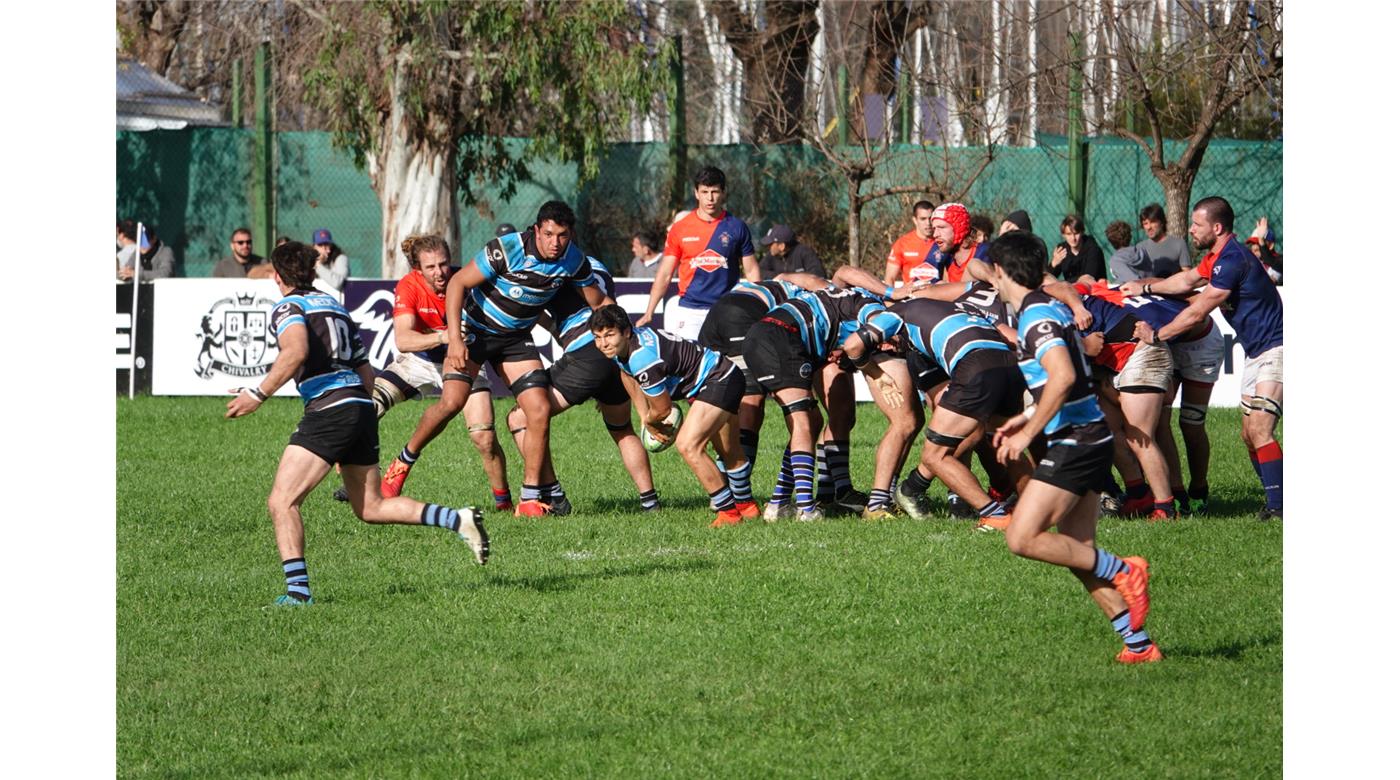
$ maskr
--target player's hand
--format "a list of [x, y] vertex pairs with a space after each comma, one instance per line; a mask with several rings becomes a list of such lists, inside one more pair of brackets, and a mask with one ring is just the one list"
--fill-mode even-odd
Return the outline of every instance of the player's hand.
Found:
[[1146, 344], [1152, 344], [1155, 340], [1156, 335], [1154, 330], [1147, 322], [1139, 320], [1134, 326], [1133, 337]]
[[840, 348], [834, 350], [828, 355], [827, 360], [828, 363], [835, 363], [839, 364], [845, 356], [844, 350]]
[[1118, 289], [1123, 295], [1131, 297], [1143, 294], [1144, 290], [1144, 283], [1139, 280], [1130, 280], [1122, 283]]
[[1262, 242], [1267, 235], [1269, 228], [1267, 217], [1260, 217], [1254, 229], [1251, 234], [1251, 237], [1257, 238]]
[[648, 424], [647, 427], [654, 438], [659, 442], [664, 445], [670, 444], [675, 433], [675, 427], [662, 422], [657, 424]]
[[461, 372], [465, 370], [466, 360], [466, 348], [464, 342], [460, 342], [453, 343], [449, 341], [447, 353], [443, 361], [444, 371]]
[[1093, 315], [1081, 305], [1078, 310], [1073, 313], [1073, 320], [1077, 328], [1081, 330], [1087, 330], [1093, 323]]
[[993, 444], [997, 449], [997, 459], [1000, 464], [1007, 464], [1019, 457], [1029, 444], [1030, 437], [1019, 433], [1029, 419], [1022, 414], [1014, 417], [1001, 425], [993, 435]]
[[1053, 252], [1051, 263], [1052, 267], [1057, 267], [1061, 265], [1067, 257], [1068, 251], [1066, 247], [1062, 246], [1057, 246]]
[[635, 326], [645, 326], [649, 324], [653, 316], [651, 312], [646, 312], [635, 322]]
[[134, 274], [134, 268], [129, 266], [122, 266], [118, 271], [118, 278], [122, 280], [129, 280], [133, 278]]
[[896, 381], [889, 374], [884, 374], [874, 380], [875, 384], [886, 404], [892, 407], [898, 407], [904, 404], [905, 398]]
[[1104, 347], [1105, 339], [1104, 334], [1095, 332], [1087, 334], [1081, 336], [1081, 345], [1084, 356], [1091, 358], [1095, 357], [1101, 353]]
[[243, 388], [232, 388], [228, 391], [235, 396], [226, 406], [226, 419], [236, 418], [250, 414], [260, 407], [261, 401], [251, 393], [245, 392]]

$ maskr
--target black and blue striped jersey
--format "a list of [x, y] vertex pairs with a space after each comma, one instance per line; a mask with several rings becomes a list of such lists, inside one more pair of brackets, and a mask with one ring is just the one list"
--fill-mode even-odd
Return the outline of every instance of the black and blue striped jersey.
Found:
[[[593, 310], [576, 287], [570, 286], [562, 288], [546, 308], [554, 322], [554, 334], [566, 354], [593, 343], [593, 336], [587, 325]], [[607, 297], [615, 299], [615, 284], [610, 272], [605, 265], [591, 255], [587, 259], [596, 283]]]
[[339, 302], [331, 296], [315, 290], [296, 290], [281, 299], [273, 308], [271, 324], [278, 339], [290, 326], [301, 325], [307, 329], [308, 351], [306, 357], [293, 378], [307, 411], [313, 411], [351, 402], [372, 403], [356, 369], [368, 362], [367, 351], [359, 336], [357, 325]]
[[495, 334], [524, 332], [533, 327], [540, 313], [564, 286], [584, 287], [596, 284], [592, 268], [581, 250], [571, 243], [559, 260], [543, 260], [537, 256], [533, 227], [521, 233], [508, 234], [488, 242], [472, 261], [485, 277], [484, 282], [468, 290], [462, 309], [463, 323], [476, 330]]
[[975, 308], [981, 315], [991, 320], [994, 325], [1003, 324], [1013, 328], [1016, 327], [1016, 315], [1007, 304], [1001, 301], [993, 285], [983, 281], [972, 281], [967, 283], [965, 292], [955, 299], [956, 303]]
[[741, 279], [727, 295], [742, 294], [754, 297], [764, 302], [770, 311], [804, 290], [796, 285], [789, 282], [776, 280], [767, 280], [756, 282]]
[[866, 291], [853, 288], [844, 290], [801, 291], [773, 310], [769, 316], [794, 325], [808, 357], [816, 361], [823, 360], [857, 330], [867, 326], [880, 336], [880, 341], [886, 341], [899, 332], [902, 326], [900, 319], [888, 311], [878, 298]]
[[1074, 428], [1105, 420], [1097, 402], [1089, 365], [1082, 351], [1070, 309], [1041, 290], [1034, 290], [1023, 299], [1019, 315], [1018, 335], [1020, 341], [1018, 359], [1019, 365], [1035, 403], [1040, 402], [1048, 374], [1040, 361], [1048, 351], [1056, 347], [1065, 347], [1076, 376], [1063, 405], [1042, 431], [1053, 444], [1064, 442], [1074, 443]]
[[924, 298], [913, 298], [890, 306], [890, 311], [901, 319], [911, 347], [935, 361], [944, 372], [951, 376], [957, 364], [971, 352], [981, 349], [1012, 351], [990, 320], [956, 303]]
[[621, 370], [635, 378], [643, 392], [649, 396], [658, 396], [665, 392], [675, 399], [689, 399], [719, 370], [730, 371], [734, 367], [717, 352], [663, 330], [656, 330], [643, 326], [634, 327], [629, 338], [630, 352], [626, 361], [616, 360]]

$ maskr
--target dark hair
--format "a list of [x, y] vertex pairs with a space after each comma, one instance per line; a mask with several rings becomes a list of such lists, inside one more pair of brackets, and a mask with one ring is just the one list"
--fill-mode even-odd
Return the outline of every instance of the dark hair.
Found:
[[644, 246], [653, 251], [657, 250], [661, 248], [661, 244], [656, 232], [650, 228], [642, 229], [633, 234], [633, 238], [637, 240]]
[[434, 234], [410, 236], [401, 243], [401, 249], [408, 261], [411, 268], [419, 270], [421, 263], [421, 255], [426, 252], [443, 252], [450, 263], [451, 259], [451, 251], [444, 237]]
[[1078, 215], [1070, 214], [1063, 219], [1060, 225], [1061, 233], [1067, 228], [1075, 233], [1082, 234], [1086, 232], [1086, 226], [1082, 219]]
[[271, 254], [271, 260], [274, 269], [283, 282], [294, 289], [310, 289], [316, 277], [315, 268], [318, 258], [318, 254], [314, 247], [295, 241], [290, 242], [274, 248]]
[[911, 211], [911, 216], [916, 216], [918, 212], [922, 210], [933, 211], [937, 208], [929, 200], [920, 200], [914, 204]]
[[1192, 211], [1204, 210], [1208, 221], [1213, 224], [1219, 224], [1228, 232], [1232, 232], [1234, 228], [1234, 212], [1228, 201], [1222, 197], [1216, 196], [1212, 196], [1201, 199], [1194, 205]]
[[1105, 230], [1105, 234], [1111, 246], [1115, 249], [1123, 248], [1129, 244], [1132, 238], [1132, 228], [1126, 222], [1119, 220], [1115, 220], [1108, 225]]
[[591, 331], [598, 331], [610, 329], [615, 329], [622, 333], [629, 332], [632, 328], [630, 316], [622, 307], [616, 304], [609, 304], [594, 310], [589, 319], [588, 324]]
[[138, 231], [136, 221], [129, 219], [125, 219], [116, 221], [116, 231], [129, 240], [136, 241], [138, 237], [137, 234]]
[[1139, 216], [1139, 221], [1150, 221], [1159, 222], [1165, 225], [1166, 221], [1166, 216], [1163, 207], [1157, 203], [1152, 203], [1140, 209]]
[[972, 214], [969, 219], [969, 225], [971, 230], [979, 231], [986, 237], [992, 237], [996, 229], [989, 216], [982, 214]]
[[285, 244], [291, 242], [292, 239], [288, 236], [283, 235], [277, 238], [275, 242], [275, 246], [280, 246]]
[[1021, 286], [1032, 290], [1040, 287], [1046, 272], [1048, 254], [1045, 243], [1035, 234], [1022, 231], [1011, 231], [997, 238], [990, 244], [987, 258], [990, 263], [1000, 267], [1012, 281]]
[[561, 201], [553, 200], [542, 205], [537, 213], [535, 225], [540, 227], [546, 221], [551, 221], [570, 228], [574, 227], [576, 219], [574, 213], [568, 205]]
[[242, 233], [248, 234], [251, 240], [252, 235], [252, 231], [246, 227], [237, 227], [230, 235], [230, 242], [238, 235]]
[[693, 186], [697, 189], [701, 186], [715, 186], [723, 190], [727, 189], [727, 184], [725, 174], [719, 168], [712, 166], [704, 166], [697, 171], [693, 178]]

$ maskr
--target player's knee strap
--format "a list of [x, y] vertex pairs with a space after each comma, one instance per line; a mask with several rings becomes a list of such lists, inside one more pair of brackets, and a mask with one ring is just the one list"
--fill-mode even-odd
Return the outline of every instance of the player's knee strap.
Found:
[[784, 415], [788, 416], [813, 409], [815, 405], [814, 399], [807, 397], [794, 402], [786, 404], [779, 403]]
[[397, 384], [379, 376], [374, 382], [371, 394], [374, 402], [381, 410], [386, 410], [403, 401], [408, 397]]
[[494, 422], [486, 422], [484, 423], [470, 423], [466, 426], [469, 433], [490, 432], [494, 432]]
[[940, 433], [935, 431], [931, 428], [927, 428], [924, 432], [925, 437], [930, 443], [955, 449], [966, 439], [966, 436], [954, 436]]
[[1256, 395], [1251, 397], [1249, 400], [1242, 404], [1244, 414], [1248, 415], [1256, 411], [1273, 415], [1277, 418], [1281, 418], [1282, 414], [1282, 404], [1268, 397]]
[[1206, 420], [1208, 406], [1204, 405], [1182, 403], [1180, 410], [1180, 425], [1203, 426]]
[[630, 420], [628, 421], [614, 424], [604, 420], [605, 427], [610, 431], [618, 432], [623, 431], [632, 431], [632, 426]]
[[547, 370], [541, 369], [534, 369], [521, 376], [511, 383], [510, 388], [512, 394], [518, 396], [526, 390], [539, 387], [546, 388], [550, 386]]

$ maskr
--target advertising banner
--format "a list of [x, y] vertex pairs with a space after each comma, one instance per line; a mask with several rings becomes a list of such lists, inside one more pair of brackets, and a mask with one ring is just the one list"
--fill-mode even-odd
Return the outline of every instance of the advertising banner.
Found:
[[[126, 395], [133, 389], [130, 372], [135, 369], [134, 391], [138, 393], [150, 393], [152, 377], [152, 313], [154, 309], [154, 284], [141, 282], [140, 296], [134, 296], [135, 285], [131, 283], [116, 283], [115, 356], [117, 395]], [[137, 299], [135, 312], [133, 306], [133, 298]]]

